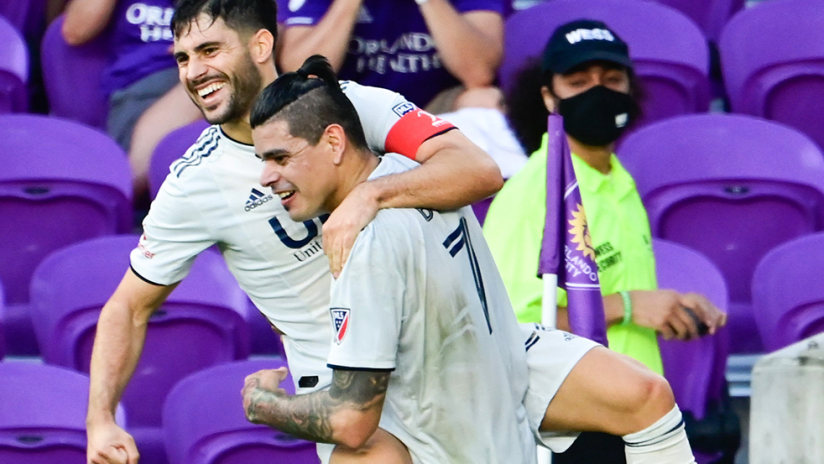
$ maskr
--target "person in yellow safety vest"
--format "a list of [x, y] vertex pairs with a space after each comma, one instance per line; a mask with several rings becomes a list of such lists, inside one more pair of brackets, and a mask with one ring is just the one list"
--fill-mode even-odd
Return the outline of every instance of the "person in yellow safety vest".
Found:
[[[726, 315], [702, 295], [658, 289], [649, 221], [632, 177], [623, 167], [614, 153], [615, 142], [639, 114], [639, 89], [626, 44], [601, 21], [579, 20], [559, 26], [548, 41], [540, 66], [541, 114], [512, 114], [525, 106], [510, 101], [510, 113], [516, 132], [527, 150], [535, 150], [526, 165], [508, 181], [492, 202], [484, 224], [484, 232], [520, 322], [541, 322], [543, 285], [537, 273], [546, 209], [546, 170], [547, 156], [546, 111], [557, 111], [562, 116], [597, 262], [606, 319], [609, 348], [640, 361], [655, 372], [664, 374], [656, 334], [660, 333], [664, 338], [695, 339], [707, 332], [711, 334], [726, 323]], [[558, 328], [568, 330], [566, 293], [558, 288]], [[615, 439], [616, 460], [601, 459], [597, 462], [624, 462], [620, 441]], [[528, 105], [535, 107], [538, 96], [532, 93]], [[586, 447], [586, 441], [579, 438], [577, 445]], [[523, 93], [528, 86], [521, 85], [518, 90]], [[532, 127], [518, 127], [523, 122]]]

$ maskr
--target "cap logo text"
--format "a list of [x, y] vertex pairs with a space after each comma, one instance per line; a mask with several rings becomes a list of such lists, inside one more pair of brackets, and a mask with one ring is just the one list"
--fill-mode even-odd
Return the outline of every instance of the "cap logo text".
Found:
[[570, 32], [565, 35], [570, 44], [574, 44], [579, 42], [582, 40], [603, 40], [612, 42], [616, 39], [609, 30], [603, 29], [585, 29], [581, 28]]

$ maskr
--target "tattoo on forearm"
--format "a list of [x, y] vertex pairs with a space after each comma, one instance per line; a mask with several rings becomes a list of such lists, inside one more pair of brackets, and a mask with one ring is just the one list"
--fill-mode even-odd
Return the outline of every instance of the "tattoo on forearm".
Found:
[[331, 389], [303, 395], [290, 396], [275, 392], [255, 389], [246, 412], [250, 421], [268, 425], [300, 438], [318, 442], [333, 443], [332, 415], [341, 410], [350, 409], [362, 412], [381, 407], [388, 385], [390, 371], [364, 371], [334, 370]]

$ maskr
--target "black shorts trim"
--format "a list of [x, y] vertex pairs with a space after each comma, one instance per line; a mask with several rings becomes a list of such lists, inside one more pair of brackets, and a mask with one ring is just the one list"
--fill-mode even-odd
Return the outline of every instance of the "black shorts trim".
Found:
[[327, 364], [327, 368], [328, 367], [334, 370], [360, 371], [371, 372], [391, 372], [395, 370], [395, 368], [384, 369], [372, 368], [356, 367], [342, 366], [331, 364]]
[[152, 281], [144, 277], [140, 274], [130, 265], [130, 268], [133, 273], [140, 279], [149, 284], [156, 286], [163, 287], [168, 286], [166, 285], [160, 284]]

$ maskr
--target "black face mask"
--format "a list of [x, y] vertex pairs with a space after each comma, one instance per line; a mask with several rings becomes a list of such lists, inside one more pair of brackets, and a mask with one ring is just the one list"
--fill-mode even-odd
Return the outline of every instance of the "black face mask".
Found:
[[597, 85], [578, 95], [565, 99], [561, 99], [558, 106], [559, 113], [564, 118], [564, 128], [567, 134], [585, 145], [594, 146], [605, 146], [617, 140], [637, 114], [637, 107], [631, 96], [621, 92], [617, 92], [603, 86]]

